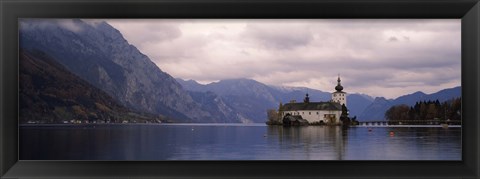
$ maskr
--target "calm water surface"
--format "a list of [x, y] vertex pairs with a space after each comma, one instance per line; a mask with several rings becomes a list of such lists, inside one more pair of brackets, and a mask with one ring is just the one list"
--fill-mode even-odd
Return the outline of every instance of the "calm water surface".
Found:
[[83, 126], [61, 125], [39, 126], [20, 126], [20, 160], [461, 160], [461, 127], [452, 128], [407, 126], [399, 127], [370, 127], [353, 127], [343, 131], [340, 127], [322, 126], [290, 127], [268, 126], [261, 124], [240, 125], [236, 124], [165, 124], [157, 125], [126, 124], [122, 125], [93, 125]]

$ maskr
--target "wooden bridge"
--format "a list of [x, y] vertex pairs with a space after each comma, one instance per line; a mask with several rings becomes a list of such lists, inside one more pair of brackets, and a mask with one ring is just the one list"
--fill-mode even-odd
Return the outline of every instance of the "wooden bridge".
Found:
[[461, 125], [461, 120], [446, 120], [448, 121], [442, 120], [373, 120], [371, 121], [359, 121], [359, 125], [368, 126], [378, 126], [397, 125], [437, 125], [444, 124]]

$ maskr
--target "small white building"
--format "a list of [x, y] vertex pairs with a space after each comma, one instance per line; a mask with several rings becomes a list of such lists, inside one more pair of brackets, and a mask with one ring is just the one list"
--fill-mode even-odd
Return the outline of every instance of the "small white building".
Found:
[[307, 92], [303, 102], [298, 103], [293, 101], [284, 105], [280, 107], [279, 112], [281, 119], [287, 114], [294, 115], [299, 115], [310, 123], [340, 124], [340, 117], [342, 113], [342, 105], [347, 103], [346, 97], [346, 93], [342, 91], [343, 87], [340, 83], [341, 81], [339, 76], [337, 82], [337, 86], [335, 88], [336, 91], [332, 93], [332, 100], [327, 102], [312, 102], [311, 103]]

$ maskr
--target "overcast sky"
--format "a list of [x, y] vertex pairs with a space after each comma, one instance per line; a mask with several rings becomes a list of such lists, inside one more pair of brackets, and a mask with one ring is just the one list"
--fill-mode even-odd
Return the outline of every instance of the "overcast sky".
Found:
[[393, 98], [418, 91], [429, 93], [461, 85], [461, 23], [460, 19], [437, 20], [277, 20], [160, 20], [107, 20], [107, 22], [119, 30], [127, 40], [145, 54], [163, 70], [176, 78], [192, 79], [205, 84], [223, 79], [240, 78], [250, 78], [266, 84], [288, 86], [302, 86], [329, 92], [334, 91], [337, 75], [340, 74], [344, 88], [347, 93], [362, 93], [377, 97]]

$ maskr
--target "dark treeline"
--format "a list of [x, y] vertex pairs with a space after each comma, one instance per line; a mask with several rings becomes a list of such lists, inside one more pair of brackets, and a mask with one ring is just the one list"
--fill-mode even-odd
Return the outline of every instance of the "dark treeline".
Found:
[[434, 101], [424, 101], [418, 102], [413, 106], [411, 107], [407, 105], [397, 105], [392, 107], [386, 111], [385, 116], [387, 120], [461, 120], [461, 98], [457, 98], [441, 103], [438, 100]]

